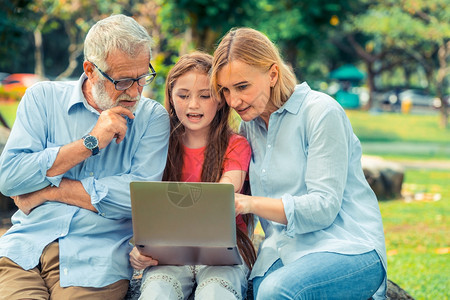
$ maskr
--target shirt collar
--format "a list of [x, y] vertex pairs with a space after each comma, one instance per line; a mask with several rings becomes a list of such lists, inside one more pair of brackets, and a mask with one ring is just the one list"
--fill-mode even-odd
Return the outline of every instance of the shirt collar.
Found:
[[285, 102], [283, 106], [278, 109], [275, 113], [281, 113], [285, 110], [292, 114], [297, 114], [306, 96], [311, 90], [309, 86], [306, 82], [301, 83], [303, 84], [297, 85], [296, 84], [293, 94], [289, 97], [288, 101]]
[[[306, 96], [311, 90], [309, 86], [306, 82], [301, 83], [303, 84], [297, 85], [295, 86], [294, 91], [293, 93], [285, 103], [276, 111], [273, 113], [279, 114], [283, 113], [285, 110], [290, 113], [293, 114], [297, 114]], [[261, 117], [259, 117], [255, 119], [255, 121], [258, 125], [265, 128], [266, 127], [265, 123]]]
[[82, 88], [84, 81], [88, 79], [87, 74], [83, 73], [77, 82], [69, 101], [67, 109], [68, 113], [70, 112], [71, 108], [78, 104], [82, 103], [87, 109], [95, 111], [88, 103], [83, 93]]

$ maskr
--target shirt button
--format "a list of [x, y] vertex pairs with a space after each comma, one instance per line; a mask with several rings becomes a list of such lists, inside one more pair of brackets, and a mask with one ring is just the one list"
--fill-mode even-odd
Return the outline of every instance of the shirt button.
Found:
[[95, 174], [92, 172], [90, 172], [89, 175], [92, 176]]
[[68, 273], [68, 269], [66, 268], [63, 269], [64, 275], [67, 275]]
[[105, 213], [101, 213], [101, 216], [105, 216]]
[[271, 145], [270, 144], [266, 147], [271, 148]]
[[61, 232], [60, 237], [64, 237], [64, 233], [62, 233]]
[[267, 171], [264, 169], [262, 169], [262, 172], [265, 173]]

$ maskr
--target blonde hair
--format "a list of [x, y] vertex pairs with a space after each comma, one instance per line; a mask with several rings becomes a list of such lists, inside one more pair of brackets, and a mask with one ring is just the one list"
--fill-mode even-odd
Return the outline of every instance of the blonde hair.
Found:
[[84, 45], [84, 54], [85, 60], [95, 63], [100, 68], [104, 71], [108, 71], [109, 67], [106, 62], [108, 55], [115, 50], [119, 50], [132, 57], [143, 51], [148, 51], [150, 60], [151, 54], [151, 48], [152, 40], [145, 28], [136, 22], [133, 18], [120, 14], [108, 17], [97, 22], [89, 31], [86, 37]]
[[278, 66], [279, 70], [278, 80], [272, 89], [269, 101], [278, 108], [282, 106], [289, 98], [292, 94], [297, 83], [296, 77], [292, 70], [282, 59], [276, 46], [265, 35], [258, 31], [250, 28], [236, 28], [230, 30], [222, 39], [214, 53], [213, 67], [211, 73], [211, 80], [213, 91], [223, 99], [223, 96], [218, 86], [217, 79], [218, 72], [226, 65], [234, 60], [238, 60], [250, 66], [257, 68], [263, 72], [268, 72], [271, 67], [275, 64]]

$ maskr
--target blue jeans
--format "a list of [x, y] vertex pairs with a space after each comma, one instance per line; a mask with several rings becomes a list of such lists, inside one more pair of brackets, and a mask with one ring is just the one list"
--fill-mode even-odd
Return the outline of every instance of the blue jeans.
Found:
[[255, 277], [253, 280], [253, 287], [254, 299], [258, 300], [267, 299], [273, 300], [278, 299], [350, 299], [352, 300], [361, 299], [365, 300], [370, 299], [382, 283], [385, 277], [385, 272], [380, 259], [375, 250], [367, 253], [356, 255], [349, 255], [327, 252], [312, 253], [301, 258], [294, 262], [284, 266], [279, 258], [262, 277]]
[[148, 267], [144, 272], [141, 285], [141, 294], [139, 300], [186, 299], [191, 295], [195, 288], [194, 297], [196, 300], [200, 299], [241, 299], [246, 294], [247, 288], [247, 281], [249, 270], [245, 264], [240, 265], [226, 266], [207, 266], [203, 265], [191, 266], [169, 266], [165, 265]]

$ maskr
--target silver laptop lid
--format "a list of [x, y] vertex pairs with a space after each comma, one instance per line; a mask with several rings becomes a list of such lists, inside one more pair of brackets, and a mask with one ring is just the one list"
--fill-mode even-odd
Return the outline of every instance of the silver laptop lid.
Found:
[[234, 188], [232, 184], [213, 183], [164, 182], [130, 182], [134, 238], [135, 244], [141, 252], [159, 260], [161, 264], [242, 264], [236, 245], [236, 230], [234, 200]]

